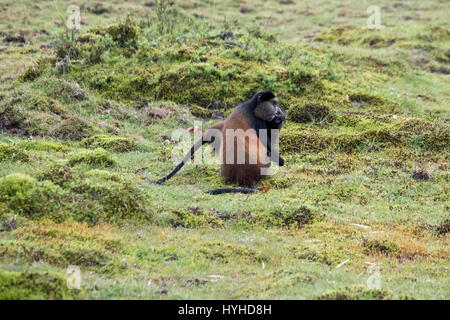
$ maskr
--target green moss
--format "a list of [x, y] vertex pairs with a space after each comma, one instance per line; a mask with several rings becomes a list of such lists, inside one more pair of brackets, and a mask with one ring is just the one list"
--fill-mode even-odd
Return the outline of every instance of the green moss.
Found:
[[51, 58], [46, 57], [48, 58], [44, 58], [40, 59], [36, 62], [27, 68], [25, 70], [19, 77], [19, 80], [24, 81], [32, 81], [38, 78], [39, 77], [55, 62], [55, 58], [51, 57]]
[[341, 248], [337, 248], [334, 246], [324, 246], [311, 244], [309, 245], [305, 245], [295, 250], [295, 256], [299, 259], [303, 259], [329, 265], [329, 266], [336, 265], [349, 258], [350, 253], [348, 251]]
[[27, 162], [29, 159], [29, 155], [21, 148], [17, 146], [8, 144], [0, 143], [0, 161], [4, 161], [8, 160], [15, 161], [20, 161]]
[[34, 84], [37, 86], [44, 87], [47, 94], [53, 98], [47, 98], [54, 101], [57, 99], [61, 101], [65, 101], [73, 103], [73, 100], [77, 101], [81, 101], [89, 99], [89, 93], [76, 82], [54, 77], [44, 77]]
[[290, 128], [281, 132], [280, 137], [280, 147], [283, 152], [294, 152], [298, 153], [307, 152], [319, 152], [327, 150], [332, 150], [344, 152], [352, 152], [364, 146], [364, 139], [362, 134], [350, 133], [336, 133], [328, 132], [323, 130], [294, 128]]
[[368, 289], [359, 285], [354, 287], [347, 287], [331, 291], [329, 291], [319, 295], [313, 296], [312, 299], [325, 300], [384, 300], [388, 300], [393, 298], [391, 294], [384, 290], [372, 289]]
[[11, 96], [2, 104], [0, 104], [0, 130], [8, 133], [26, 136], [46, 135], [54, 125], [60, 122], [60, 117], [52, 112], [35, 110], [29, 102], [29, 96], [19, 92]]
[[[296, 95], [313, 92], [324, 87], [320, 76], [321, 72], [329, 74], [329, 68], [318, 68], [316, 63], [289, 54], [293, 60], [289, 66], [285, 65], [277, 55], [281, 49], [268, 40], [261, 38], [252, 40], [251, 45], [255, 50], [239, 48], [233, 50], [223, 49], [221, 40], [206, 41], [201, 38], [190, 38], [188, 46], [184, 43], [172, 43], [158, 42], [158, 47], [146, 40], [137, 43], [137, 49], [135, 53], [133, 44], [128, 52], [133, 58], [126, 63], [123, 58], [125, 48], [118, 50], [109, 50], [110, 57], [115, 56], [114, 60], [110, 59], [108, 64], [94, 64], [86, 66], [72, 66], [71, 73], [75, 79], [86, 84], [108, 98], [130, 102], [144, 98], [149, 100], [162, 99], [178, 103], [191, 105], [194, 114], [203, 118], [210, 117], [211, 111], [207, 107], [218, 100], [223, 108], [233, 107], [246, 100], [258, 91], [266, 89], [275, 91], [286, 99], [286, 103]], [[123, 43], [114, 36], [121, 33], [129, 27], [122, 29], [116, 25], [92, 31], [94, 33], [106, 37], [113, 37], [115, 42]], [[83, 52], [89, 52], [95, 48], [90, 40], [83, 43]], [[136, 37], [142, 39], [141, 30], [136, 30]], [[288, 52], [294, 52], [293, 48], [283, 47]], [[205, 57], [204, 51], [211, 53]], [[111, 71], [105, 73], [105, 67]], [[131, 34], [134, 40], [134, 30]]]
[[394, 102], [388, 101], [376, 95], [364, 92], [359, 92], [355, 93], [349, 95], [349, 100], [353, 106], [353, 110], [354, 109], [358, 111], [362, 111], [374, 113], [389, 114], [399, 113], [401, 111], [399, 105]]
[[378, 34], [376, 35], [370, 35], [366, 37], [362, 40], [362, 45], [367, 45], [373, 48], [382, 48], [387, 47], [395, 43], [396, 40], [392, 38], [389, 39], [385, 37]]
[[41, 172], [39, 172], [39, 178], [42, 180], [47, 180], [51, 181], [57, 185], [63, 186], [73, 179], [75, 175], [74, 171], [70, 165], [65, 161], [63, 162], [53, 162], [49, 165], [43, 168]]
[[175, 227], [182, 226], [188, 228], [195, 228], [209, 226], [215, 227], [219, 227], [223, 226], [223, 222], [216, 216], [211, 212], [201, 209], [197, 207], [192, 207], [185, 210], [173, 210], [174, 218], [175, 219], [171, 219], [170, 224]]
[[303, 206], [298, 208], [294, 207], [287, 207], [280, 210], [276, 210], [271, 212], [267, 218], [266, 224], [273, 226], [295, 228], [299, 228], [306, 224], [309, 224], [319, 220], [320, 216], [312, 210]]
[[61, 205], [62, 190], [50, 181], [37, 182], [37, 180], [25, 174], [11, 174], [0, 179], [0, 199], [8, 205], [9, 210], [16, 214], [37, 219], [44, 217], [57, 221], [61, 221], [65, 219], [64, 214], [58, 211]]
[[101, 133], [100, 129], [86, 120], [82, 118], [77, 116], [73, 116], [68, 119], [61, 122], [50, 134], [54, 136], [62, 139], [69, 140], [81, 140], [90, 136]]
[[367, 254], [373, 254], [392, 255], [396, 255], [400, 252], [400, 248], [397, 244], [393, 242], [389, 242], [388, 240], [379, 240], [363, 239], [363, 244], [364, 252]]
[[320, 31], [320, 32], [316, 34], [314, 40], [324, 42], [336, 42], [342, 45], [347, 45], [354, 41], [354, 36], [353, 38], [352, 33], [356, 28], [352, 26], [339, 26], [334, 28], [324, 29]]
[[5, 300], [46, 299], [79, 299], [83, 296], [83, 292], [79, 290], [73, 290], [69, 289], [65, 279], [58, 275], [49, 273], [25, 272], [11, 272], [0, 270], [0, 299]]
[[49, 98], [42, 96], [35, 96], [30, 99], [30, 101], [31, 105], [41, 111], [48, 112], [52, 112], [58, 115], [62, 115], [67, 113], [69, 111], [64, 107], [57, 101], [51, 98]]
[[324, 104], [304, 103], [304, 104], [292, 106], [289, 110], [289, 119], [295, 122], [301, 123], [316, 122], [320, 122], [325, 120], [332, 121], [335, 115], [331, 112], [329, 107]]
[[212, 241], [203, 243], [203, 248], [198, 251], [198, 255], [203, 258], [217, 262], [222, 263], [228, 263], [237, 259], [244, 259], [252, 263], [258, 263], [267, 262], [271, 259], [265, 255], [257, 251], [247, 247], [241, 245], [231, 244], [225, 244], [218, 241]]
[[30, 140], [22, 141], [19, 143], [20, 147], [24, 148], [26, 150], [43, 151], [47, 152], [54, 151], [59, 151], [63, 150], [63, 145], [60, 144], [56, 142], [40, 140], [32, 139], [34, 140]]
[[135, 141], [131, 138], [110, 136], [104, 135], [97, 135], [85, 139], [81, 142], [87, 147], [98, 148], [103, 148], [115, 152], [124, 152], [135, 151], [137, 147]]
[[85, 150], [73, 153], [69, 155], [69, 165], [73, 166], [82, 163], [87, 164], [93, 166], [105, 166], [107, 167], [116, 165], [116, 161], [113, 159], [111, 154], [107, 151], [101, 148], [93, 150]]
[[288, 124], [281, 132], [280, 137], [280, 147], [282, 151], [300, 153], [304, 152], [337, 151], [349, 153], [366, 149], [375, 150], [385, 147], [391, 146], [416, 147], [435, 151], [444, 152], [449, 149], [450, 133], [450, 126], [436, 121], [427, 121], [413, 118], [398, 120], [393, 122], [381, 123], [367, 120], [349, 122], [341, 117], [337, 117], [337, 121], [341, 124], [353, 126], [359, 130], [336, 132], [333, 128], [329, 130], [322, 128], [316, 128], [293, 125]]
[[38, 201], [36, 189], [37, 189], [37, 181], [33, 178], [24, 174], [11, 174], [0, 179], [0, 197], [3, 201], [7, 202], [10, 209], [18, 213], [28, 215], [32, 214], [36, 208], [37, 201]]
[[148, 205], [151, 199], [149, 196], [144, 197], [144, 195], [134, 182], [119, 176], [111, 174], [103, 170], [92, 170], [85, 174], [78, 177], [70, 183], [70, 190], [82, 197], [78, 206], [74, 210], [74, 216], [77, 220], [91, 223], [95, 223], [101, 220], [116, 221], [122, 219], [149, 220], [152, 216], [148, 209]]
[[[213, 112], [216, 112], [213, 110], [211, 110], [194, 105], [190, 107], [191, 113], [195, 116], [204, 119], [210, 119], [212, 115]], [[216, 111], [217, 113], [217, 110]]]
[[105, 33], [111, 35], [114, 41], [118, 43], [120, 47], [124, 48], [130, 46], [135, 46], [136, 44], [138, 34], [136, 25], [128, 16], [126, 20], [122, 23], [108, 26], [109, 27], [92, 30], [93, 32], [99, 34], [104, 35]]
[[410, 119], [405, 119], [399, 122], [396, 126], [398, 129], [398, 135], [404, 139], [408, 139], [411, 145], [434, 151], [446, 151], [450, 150], [450, 127], [448, 124], [437, 121], [425, 121], [421, 119], [412, 118]]

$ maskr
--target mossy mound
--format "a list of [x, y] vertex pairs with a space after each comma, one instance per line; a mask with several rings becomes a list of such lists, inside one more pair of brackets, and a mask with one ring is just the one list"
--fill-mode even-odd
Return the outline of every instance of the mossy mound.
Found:
[[[439, 121], [429, 121], [413, 118], [409, 118], [396, 121], [384, 123], [366, 119], [362, 121], [357, 121], [350, 125], [356, 125], [355, 130], [349, 131], [348, 130], [336, 131], [331, 129], [306, 127], [299, 125], [290, 125], [281, 131], [280, 138], [280, 147], [282, 151], [296, 153], [330, 151], [337, 151], [349, 153], [366, 149], [373, 149], [374, 144], [376, 144], [376, 149], [392, 146], [402, 146], [408, 148], [413, 147], [442, 152], [449, 150], [450, 132], [450, 127]], [[342, 123], [342, 118], [338, 120]]]
[[43, 88], [49, 97], [63, 101], [71, 102], [75, 100], [76, 101], [81, 101], [86, 100], [90, 98], [88, 93], [77, 82], [69, 81], [65, 79], [58, 78], [54, 76], [48, 77], [43, 77], [34, 83], [34, 86]]
[[37, 182], [34, 178], [24, 174], [17, 173], [15, 174], [11, 174], [0, 179], [0, 199], [8, 204], [8, 209], [16, 214], [34, 218], [45, 217], [57, 220], [62, 220], [63, 218], [58, 216], [58, 209], [60, 205], [62, 192], [59, 187], [55, 185], [50, 181]]
[[46, 112], [51, 112], [60, 115], [65, 113], [68, 112], [66, 108], [62, 106], [59, 102], [54, 99], [45, 97], [43, 96], [34, 96], [36, 97], [32, 97], [31, 102], [30, 100], [31, 105], [41, 111]]
[[7, 202], [10, 209], [27, 214], [32, 214], [36, 206], [36, 202], [38, 201], [36, 192], [37, 186], [37, 181], [33, 178], [27, 175], [23, 174], [12, 174], [7, 176], [0, 179], [0, 196], [3, 201]]
[[206, 108], [203, 108], [195, 105], [190, 108], [191, 112], [193, 115], [202, 119], [208, 119], [212, 117], [213, 112], [215, 112], [215, 110], [211, 110]]
[[266, 224], [270, 226], [286, 227], [291, 228], [299, 228], [306, 224], [310, 224], [321, 219], [318, 213], [304, 206], [298, 208], [292, 207], [285, 208], [271, 212], [267, 218]]
[[125, 152], [134, 151], [138, 148], [134, 140], [130, 138], [102, 135], [96, 135], [82, 140], [82, 144], [83, 144], [87, 147], [97, 148], [101, 148], [109, 150], [115, 152]]
[[17, 146], [3, 143], [0, 143], [0, 161], [4, 161], [8, 160], [15, 161], [21, 161], [25, 162], [29, 160], [29, 155], [21, 148]]
[[40, 59], [36, 62], [27, 68], [25, 70], [19, 77], [19, 80], [29, 82], [34, 80], [38, 78], [54, 64], [56, 60], [54, 57], [46, 57]]
[[66, 280], [58, 275], [49, 273], [25, 272], [11, 272], [0, 270], [0, 299], [5, 300], [45, 299], [45, 300], [49, 299], [53, 300], [80, 299], [83, 293], [79, 290], [72, 290], [68, 288]]
[[58, 124], [60, 121], [60, 117], [54, 113], [35, 110], [30, 110], [29, 106], [24, 105], [23, 98], [15, 96], [7, 100], [4, 104], [0, 105], [0, 130], [1, 130], [7, 133], [25, 136], [44, 136], [48, 134], [51, 128]]
[[38, 173], [38, 178], [41, 180], [47, 180], [51, 181], [55, 184], [62, 187], [74, 178], [75, 173], [72, 167], [65, 161], [60, 161], [58, 162], [54, 162], [47, 166], [43, 168]]
[[[208, 106], [218, 101], [222, 109], [232, 107], [251, 97], [255, 92], [266, 89], [275, 91], [288, 97], [283, 103], [287, 104], [289, 100], [300, 94], [327, 91], [321, 80], [321, 74], [326, 79], [330, 78], [329, 66], [322, 65], [316, 54], [309, 56], [301, 55], [295, 47], [280, 43], [268, 38], [243, 35], [237, 41], [248, 42], [249, 48], [242, 46], [228, 47], [221, 38], [206, 38], [198, 35], [182, 41], [160, 39], [150, 42], [145, 34], [148, 30], [138, 28], [130, 21], [119, 24], [93, 30], [79, 37], [77, 42], [75, 59], [84, 63], [73, 63], [70, 69], [71, 78], [99, 92], [105, 97], [126, 102], [161, 99], [206, 109], [193, 109], [195, 114], [202, 117], [210, 117]], [[97, 52], [98, 60], [87, 56], [93, 52]], [[104, 52], [109, 52], [106, 58]]]
[[250, 248], [241, 245], [231, 244], [225, 244], [219, 241], [212, 241], [203, 243], [203, 247], [198, 252], [198, 254], [201, 258], [211, 260], [217, 263], [228, 263], [238, 258], [243, 258], [250, 262], [255, 262], [259, 263], [266, 262], [270, 261], [270, 257], [262, 253]]
[[84, 173], [76, 173], [66, 166], [61, 165], [57, 167], [53, 166], [38, 176], [42, 179], [47, 179], [40, 181], [25, 174], [12, 174], [0, 179], [0, 202], [6, 204], [4, 214], [16, 214], [27, 218], [36, 219], [44, 218], [58, 222], [66, 221], [71, 219], [92, 225], [102, 221], [116, 222], [123, 219], [138, 220], [152, 220], [152, 215], [149, 209], [150, 198], [141, 191], [136, 185], [136, 181], [132, 181], [124, 176], [113, 174], [107, 171], [95, 169]]
[[74, 166], [74, 165], [82, 163], [93, 166], [102, 166], [107, 167], [116, 165], [116, 161], [112, 157], [112, 156], [109, 152], [102, 148], [99, 148], [94, 150], [85, 150], [73, 153], [69, 155], [69, 165]]
[[370, 112], [374, 113], [383, 114], [392, 114], [400, 112], [399, 106], [394, 102], [388, 101], [376, 95], [374, 95], [369, 93], [361, 92], [350, 94], [348, 98], [351, 104], [356, 111]]
[[318, 104], [304, 103], [306, 104], [292, 106], [289, 110], [289, 119], [295, 122], [300, 123], [317, 122], [321, 122], [325, 120], [332, 121], [334, 118], [334, 114], [327, 105], [323, 104]]
[[392, 35], [380, 33], [380, 30], [372, 30], [367, 28], [344, 25], [344, 26], [333, 27], [328, 29], [324, 29], [317, 34], [314, 39], [316, 41], [331, 43], [337, 43], [341, 45], [357, 44], [364, 47], [368, 47], [376, 49], [388, 47], [400, 40], [398, 37], [393, 37]]
[[135, 46], [138, 36], [138, 32], [137, 27], [133, 21], [128, 17], [124, 22], [119, 24], [113, 25], [103, 28], [98, 28], [92, 31], [95, 34], [103, 35], [107, 34], [111, 36], [114, 41], [118, 43], [120, 47], [124, 48], [127, 47], [131, 47]]
[[347, 287], [336, 290], [326, 292], [322, 294], [312, 297], [312, 299], [323, 300], [384, 300], [388, 300], [393, 298], [391, 294], [384, 290], [372, 289], [368, 289], [364, 287], [360, 286], [356, 286], [354, 287]]
[[33, 139], [33, 140], [26, 141], [22, 141], [19, 143], [20, 147], [26, 150], [43, 151], [47, 152], [54, 151], [60, 151], [64, 148], [62, 144], [55, 142], [50, 141], [38, 140]]
[[192, 207], [185, 210], [173, 210], [174, 218], [168, 222], [174, 227], [182, 226], [186, 228], [195, 228], [208, 226], [215, 227], [219, 227], [223, 226], [223, 222], [212, 212], [207, 211], [201, 209], [197, 207]]
[[397, 255], [400, 251], [400, 247], [395, 243], [387, 240], [367, 239], [363, 239], [363, 244], [364, 252], [367, 254], [372, 254], [379, 255], [377, 254], [386, 255]]
[[87, 120], [77, 116], [73, 116], [68, 119], [63, 121], [52, 131], [51, 135], [58, 138], [66, 140], [74, 140], [78, 141], [91, 136], [97, 134], [101, 133], [101, 130]]
[[135, 183], [121, 176], [115, 175], [103, 170], [92, 170], [84, 174], [79, 176], [68, 184], [68, 186], [72, 192], [79, 195], [81, 203], [74, 210], [75, 219], [90, 223], [95, 223], [100, 220], [115, 221], [122, 219], [148, 220], [152, 217], [148, 210], [148, 203], [150, 199], [144, 196], [141, 190], [135, 186]]
[[327, 130], [306, 128], [290, 128], [281, 132], [280, 139], [280, 149], [284, 152], [302, 153], [309, 152], [319, 152], [329, 150], [335, 151], [352, 152], [365, 144], [362, 136], [354, 133], [334, 133]]

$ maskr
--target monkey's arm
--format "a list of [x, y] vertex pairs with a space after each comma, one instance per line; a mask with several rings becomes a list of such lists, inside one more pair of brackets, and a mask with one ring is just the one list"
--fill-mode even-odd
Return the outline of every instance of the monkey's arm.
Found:
[[275, 147], [272, 151], [272, 145], [271, 140], [272, 142], [271, 136], [271, 132], [269, 129], [269, 132], [267, 140], [267, 145], [266, 150], [267, 148], [267, 154], [270, 158], [273, 161], [277, 161], [279, 165], [280, 166], [284, 166], [285, 160], [280, 156], [279, 152]]

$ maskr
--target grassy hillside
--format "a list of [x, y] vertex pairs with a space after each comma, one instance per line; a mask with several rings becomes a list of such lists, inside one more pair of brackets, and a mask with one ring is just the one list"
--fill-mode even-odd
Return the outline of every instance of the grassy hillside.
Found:
[[[61, 1], [4, 1], [0, 6], [0, 89], [0, 298], [153, 299], [449, 299], [449, 199], [449, 157], [450, 145], [449, 70], [450, 48], [449, 5], [445, 1], [411, 2], [380, 1], [382, 30], [366, 29], [367, 5], [343, 1], [179, 1], [169, 4], [152, 1], [72, 1], [81, 7], [81, 31], [66, 30], [66, 5]], [[172, 151], [178, 144], [170, 137], [175, 129], [188, 129], [201, 120], [204, 129], [259, 90], [273, 90], [288, 113], [288, 122], [281, 132], [280, 147], [287, 164], [260, 184], [261, 192], [251, 195], [230, 194], [212, 197], [204, 191], [225, 186], [216, 164], [190, 164], [163, 186], [150, 183], [172, 170]], [[67, 289], [67, 266], [79, 266], [83, 277], [81, 290]]]

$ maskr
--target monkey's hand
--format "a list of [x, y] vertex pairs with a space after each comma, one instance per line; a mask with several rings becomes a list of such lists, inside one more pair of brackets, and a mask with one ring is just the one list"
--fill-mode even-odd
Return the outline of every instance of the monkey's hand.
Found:
[[280, 155], [279, 160], [279, 166], [284, 166], [285, 162], [285, 161]]

